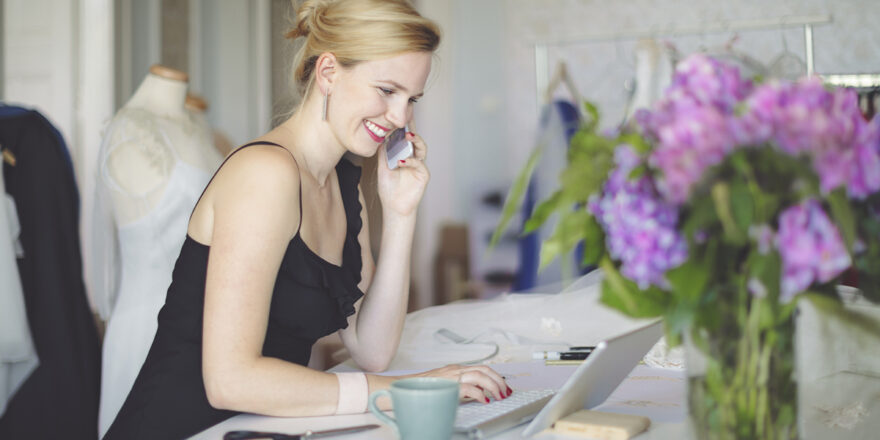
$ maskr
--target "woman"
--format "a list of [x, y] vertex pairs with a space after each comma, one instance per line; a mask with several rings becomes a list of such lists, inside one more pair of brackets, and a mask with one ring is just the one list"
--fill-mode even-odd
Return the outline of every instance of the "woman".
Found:
[[[366, 371], [385, 370], [397, 349], [407, 306], [410, 256], [417, 208], [430, 175], [424, 163], [428, 146], [419, 136], [408, 132], [415, 153], [392, 170], [386, 166], [383, 139], [394, 129], [404, 127], [412, 118], [413, 106], [423, 91], [440, 35], [435, 24], [419, 15], [405, 0], [306, 0], [297, 13], [297, 26], [288, 36], [306, 38], [295, 64], [295, 77], [304, 97], [297, 111], [280, 126], [230, 155], [209, 184], [193, 211], [150, 353], [126, 401], [105, 439], [185, 438], [240, 412], [280, 416], [309, 416], [364, 412], [368, 393], [387, 387], [397, 378], [357, 373], [330, 374], [305, 368], [313, 342], [337, 330], [354, 361]], [[378, 192], [383, 208], [383, 228], [380, 258], [374, 263], [369, 250], [368, 222], [358, 181], [361, 172], [342, 156], [347, 152], [361, 156], [379, 155]], [[487, 401], [484, 392], [502, 400], [512, 392], [501, 377], [487, 366], [464, 367], [453, 365], [421, 374], [460, 381], [462, 397]]]

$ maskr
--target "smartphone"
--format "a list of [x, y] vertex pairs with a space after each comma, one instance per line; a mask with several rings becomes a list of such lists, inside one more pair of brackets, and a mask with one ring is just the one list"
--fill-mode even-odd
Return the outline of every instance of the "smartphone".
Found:
[[406, 139], [406, 134], [408, 131], [408, 126], [394, 131], [387, 137], [385, 145], [388, 168], [394, 170], [398, 165], [400, 160], [403, 160], [413, 155], [413, 147], [411, 142]]

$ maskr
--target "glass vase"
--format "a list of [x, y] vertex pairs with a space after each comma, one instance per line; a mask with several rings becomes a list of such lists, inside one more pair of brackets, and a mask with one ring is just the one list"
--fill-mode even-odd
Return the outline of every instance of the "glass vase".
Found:
[[718, 313], [703, 320], [698, 319], [686, 335], [689, 419], [692, 437], [696, 439], [730, 440], [737, 439], [788, 440], [798, 438], [797, 419], [798, 404], [796, 379], [794, 373], [794, 326], [791, 311], [780, 311], [779, 307], [764, 299], [751, 297], [747, 295], [729, 302], [718, 300]]

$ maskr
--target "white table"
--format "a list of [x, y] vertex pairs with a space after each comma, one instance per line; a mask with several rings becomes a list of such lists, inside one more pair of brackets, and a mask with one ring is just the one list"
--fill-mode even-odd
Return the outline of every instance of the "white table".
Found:
[[[508, 376], [514, 389], [544, 388], [562, 384], [575, 368], [568, 366], [545, 366], [531, 361], [531, 353], [536, 350], [564, 349], [567, 345], [593, 345], [602, 340], [642, 325], [646, 322], [630, 319], [600, 304], [597, 279], [589, 275], [561, 293], [554, 292], [504, 295], [489, 301], [459, 302], [425, 309], [408, 314], [398, 353], [389, 368], [390, 372], [424, 370], [486, 357], [494, 348], [486, 345], [457, 345], [442, 341], [434, 335], [439, 328], [447, 328], [467, 338], [482, 335], [478, 340], [498, 343], [499, 353], [485, 363]], [[869, 439], [880, 430], [880, 356], [876, 348], [880, 337], [873, 335], [854, 337], [839, 331], [808, 307], [802, 310], [798, 333], [798, 358], [801, 387], [802, 438]], [[684, 371], [638, 366], [598, 410], [645, 415], [652, 419], [652, 425], [638, 440], [686, 439]], [[239, 429], [294, 433], [373, 423], [382, 425], [380, 429], [338, 437], [345, 440], [395, 439], [392, 430], [368, 413], [356, 415], [292, 418], [240, 415], [223, 422], [193, 437], [197, 439], [221, 439], [225, 432]], [[674, 352], [666, 357], [657, 345], [645, 359], [674, 367], [678, 360]], [[854, 302], [848, 305], [880, 320], [880, 308]], [[500, 434], [492, 439], [519, 439], [520, 426]], [[540, 440], [574, 438], [555, 435], [546, 431], [533, 438]], [[331, 371], [352, 371], [356, 367], [348, 360]], [[530, 376], [520, 375], [527, 370]]]
[[[598, 410], [613, 412], [644, 415], [652, 417], [652, 425], [648, 431], [636, 437], [637, 440], [668, 440], [685, 438], [684, 390], [683, 373], [643, 366], [639, 366], [632, 373]], [[194, 439], [221, 439], [225, 432], [238, 429], [293, 433], [301, 433], [307, 430], [319, 430], [367, 424], [380, 424], [379, 429], [337, 437], [346, 440], [392, 440], [396, 438], [391, 428], [383, 424], [371, 413], [355, 415], [291, 418], [280, 418], [250, 415], [239, 415], [198, 434]], [[575, 368], [568, 366], [545, 366], [536, 361], [537, 369], [520, 363], [510, 365], [505, 369], [502, 363], [497, 365], [499, 371], [507, 377], [515, 389], [545, 386], [549, 384], [562, 383]], [[521, 439], [520, 434], [525, 424], [492, 437], [498, 440]], [[576, 437], [562, 436], [546, 431], [532, 437], [537, 440], [572, 439]], [[532, 372], [546, 369], [547, 376], [542, 378], [532, 376]]]
[[[558, 388], [574, 370], [574, 366], [544, 366], [543, 362], [530, 360], [532, 351], [562, 349], [569, 345], [594, 345], [603, 339], [643, 325], [646, 321], [630, 319], [599, 304], [597, 278], [586, 278], [562, 293], [554, 292], [504, 295], [493, 300], [460, 302], [424, 309], [408, 315], [399, 350], [389, 369], [389, 373], [427, 369], [480, 358], [492, 353], [494, 347], [487, 345], [456, 345], [435, 337], [436, 329], [446, 328], [468, 338], [483, 334], [477, 341], [498, 343], [499, 353], [485, 362], [507, 377], [513, 389]], [[683, 437], [685, 413], [683, 372], [639, 366], [599, 410], [654, 416], [650, 430], [640, 435], [639, 439], [679, 439]], [[223, 422], [197, 435], [193, 439], [221, 439], [224, 433], [231, 430], [252, 430], [294, 433], [373, 423], [383, 425], [380, 429], [338, 437], [345, 440], [394, 439], [393, 431], [368, 413], [357, 415], [290, 418], [240, 415]], [[523, 425], [493, 437], [499, 439], [518, 439]], [[352, 371], [355, 366], [349, 361], [336, 367], [331, 371]], [[540, 439], [564, 438], [545, 431], [534, 438]]]

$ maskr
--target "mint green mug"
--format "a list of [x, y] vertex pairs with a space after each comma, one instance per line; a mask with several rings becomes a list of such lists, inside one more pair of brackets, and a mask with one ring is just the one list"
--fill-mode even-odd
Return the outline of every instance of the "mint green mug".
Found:
[[[449, 440], [452, 436], [454, 423], [459, 402], [459, 384], [452, 380], [430, 377], [417, 377], [394, 381], [389, 390], [374, 391], [369, 397], [369, 409], [379, 419], [393, 428], [401, 440]], [[376, 399], [382, 396], [390, 396], [395, 417], [390, 417], [376, 407]]]

